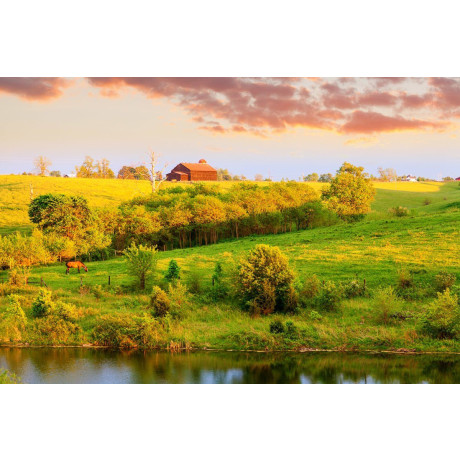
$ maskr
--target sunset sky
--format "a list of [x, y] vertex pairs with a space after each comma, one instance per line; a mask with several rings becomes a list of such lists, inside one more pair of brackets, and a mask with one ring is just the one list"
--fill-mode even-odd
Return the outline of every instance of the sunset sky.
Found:
[[142, 165], [149, 149], [154, 149], [171, 168], [181, 161], [194, 162], [203, 157], [211, 164], [251, 178], [257, 173], [277, 179], [284, 177], [295, 178], [311, 172], [334, 172], [344, 160], [364, 166], [368, 172], [376, 174], [378, 166], [395, 168], [399, 174], [414, 174], [439, 179], [444, 176], [460, 176], [460, 79], [454, 78], [157, 78], [0, 78], [0, 174], [32, 172], [34, 156], [45, 155], [53, 162], [51, 169], [69, 173], [89, 155], [96, 159], [107, 158], [116, 174], [121, 165]]

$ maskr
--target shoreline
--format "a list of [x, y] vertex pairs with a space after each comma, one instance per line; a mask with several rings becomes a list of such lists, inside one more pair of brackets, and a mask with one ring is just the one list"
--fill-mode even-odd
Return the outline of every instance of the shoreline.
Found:
[[326, 349], [302, 347], [298, 349], [279, 350], [275, 349], [269, 350], [251, 350], [223, 349], [203, 347], [204, 348], [192, 347], [170, 348], [142, 348], [138, 347], [128, 348], [119, 348], [107, 346], [90, 344], [78, 345], [28, 345], [18, 344], [10, 345], [0, 344], [0, 349], [36, 349], [40, 348], [55, 349], [67, 349], [72, 348], [77, 349], [99, 349], [123, 352], [136, 351], [151, 351], [176, 353], [181, 352], [220, 352], [243, 353], [329, 353], [349, 353], [372, 354], [414, 355], [460, 355], [460, 352], [450, 351], [418, 351], [401, 349], [395, 350], [378, 350], [368, 349], [364, 350], [340, 349]]

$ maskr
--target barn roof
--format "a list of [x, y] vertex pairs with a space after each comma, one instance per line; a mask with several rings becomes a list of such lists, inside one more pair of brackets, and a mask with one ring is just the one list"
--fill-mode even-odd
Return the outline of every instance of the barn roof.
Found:
[[198, 171], [203, 172], [207, 171], [208, 172], [212, 172], [216, 171], [216, 169], [206, 163], [179, 163], [181, 164], [191, 171]]

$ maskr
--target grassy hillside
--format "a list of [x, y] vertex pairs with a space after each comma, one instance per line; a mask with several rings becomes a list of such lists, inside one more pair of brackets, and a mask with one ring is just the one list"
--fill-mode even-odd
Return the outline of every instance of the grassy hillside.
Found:
[[[32, 186], [34, 196], [47, 193], [59, 193], [81, 195], [87, 198], [91, 206], [98, 207], [106, 207], [117, 206], [122, 202], [130, 199], [137, 195], [150, 193], [150, 182], [144, 181], [105, 179], [60, 178], [47, 177], [13, 175], [0, 176], [0, 233], [8, 233], [15, 230], [31, 228], [27, 213], [28, 205], [30, 201], [30, 187]], [[425, 199], [430, 199], [435, 204], [446, 204], [454, 199], [458, 200], [456, 184], [422, 183], [384, 183], [376, 182], [377, 194], [376, 199], [373, 205], [373, 210], [380, 212], [385, 212], [391, 207], [400, 205], [412, 209], [421, 208]], [[319, 191], [324, 184], [316, 183], [308, 183]], [[163, 187], [174, 186], [178, 184], [164, 182]], [[232, 182], [218, 182], [224, 186], [231, 186]], [[266, 181], [258, 184], [265, 185]]]

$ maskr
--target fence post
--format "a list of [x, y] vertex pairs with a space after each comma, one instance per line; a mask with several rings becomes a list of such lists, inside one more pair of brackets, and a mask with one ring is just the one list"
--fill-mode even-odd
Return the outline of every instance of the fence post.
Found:
[[84, 286], [83, 285], [83, 278], [81, 275], [80, 280], [80, 287]]
[[109, 274], [108, 279], [108, 284], [110, 287], [111, 281], [111, 277]]

